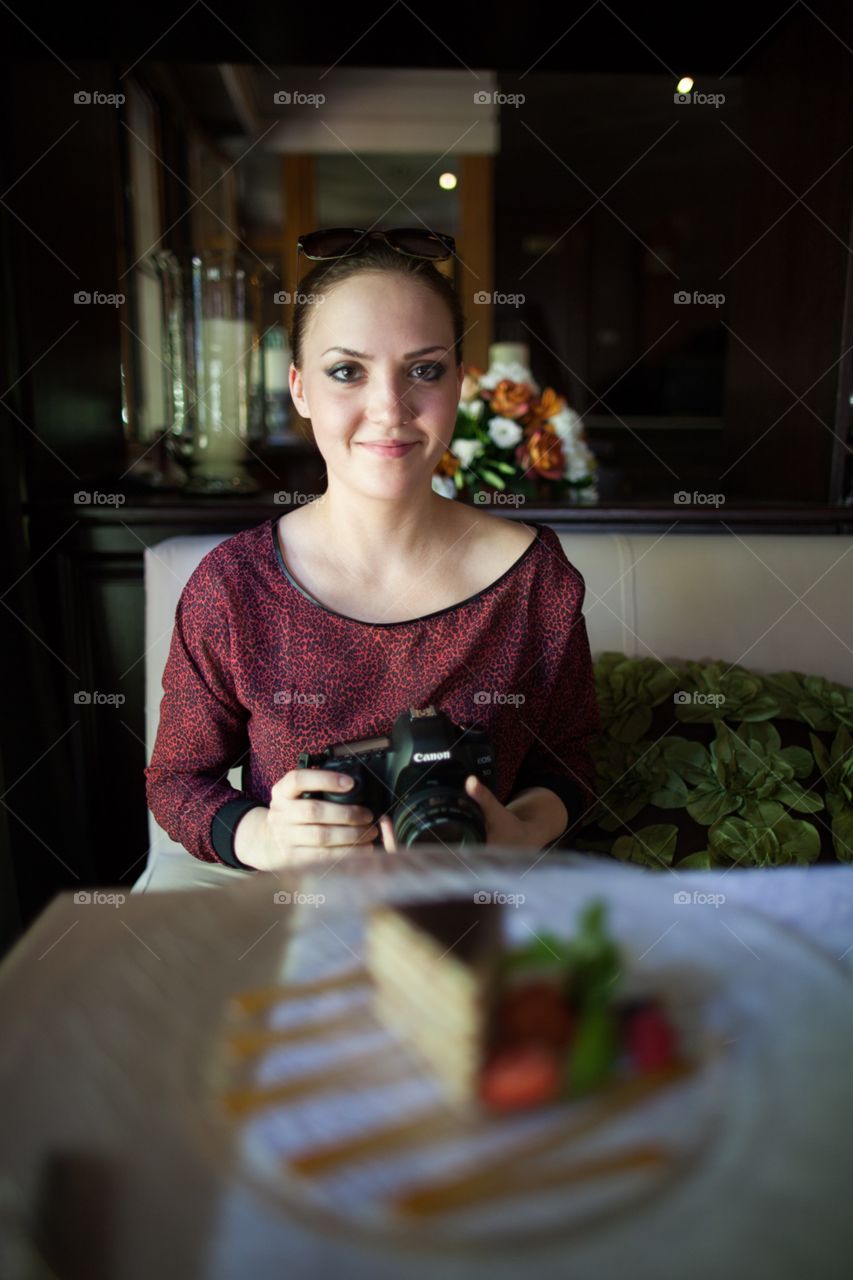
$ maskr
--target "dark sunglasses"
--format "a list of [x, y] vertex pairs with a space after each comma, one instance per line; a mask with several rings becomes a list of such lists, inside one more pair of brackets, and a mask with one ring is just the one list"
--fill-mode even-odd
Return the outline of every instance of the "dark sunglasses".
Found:
[[418, 258], [434, 260], [444, 260], [455, 254], [456, 246], [454, 239], [451, 235], [413, 228], [368, 231], [354, 228], [334, 228], [314, 231], [298, 238], [297, 253], [302, 252], [308, 259], [320, 261], [353, 255], [363, 250], [371, 238], [380, 238], [399, 253]]

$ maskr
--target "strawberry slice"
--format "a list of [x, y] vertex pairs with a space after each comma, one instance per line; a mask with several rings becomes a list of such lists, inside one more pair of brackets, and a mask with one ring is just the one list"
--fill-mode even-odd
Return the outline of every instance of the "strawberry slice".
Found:
[[555, 1052], [542, 1044], [530, 1043], [500, 1050], [484, 1067], [480, 1082], [480, 1096], [487, 1105], [498, 1110], [512, 1110], [535, 1106], [556, 1099], [559, 1093], [560, 1075], [558, 1058]]
[[669, 1065], [675, 1057], [675, 1035], [672, 1027], [661, 1007], [651, 1002], [630, 1013], [626, 1020], [626, 1046], [632, 1062], [642, 1072], [650, 1072]]

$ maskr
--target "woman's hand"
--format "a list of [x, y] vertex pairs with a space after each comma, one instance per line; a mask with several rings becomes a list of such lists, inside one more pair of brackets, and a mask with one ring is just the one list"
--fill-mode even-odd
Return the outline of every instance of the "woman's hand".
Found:
[[369, 845], [381, 835], [369, 809], [362, 806], [342, 804], [326, 800], [301, 798], [301, 792], [320, 790], [345, 794], [352, 784], [352, 778], [326, 770], [318, 776], [318, 769], [297, 768], [287, 772], [272, 788], [269, 807], [257, 811], [263, 816], [254, 820], [261, 824], [253, 830], [250, 840], [248, 826], [245, 832], [247, 848], [241, 853], [240, 831], [243, 825], [256, 811], [250, 810], [235, 828], [235, 851], [242, 862], [261, 870], [273, 871], [325, 856], [337, 860], [353, 849]]
[[545, 849], [557, 840], [569, 825], [569, 814], [565, 805], [556, 793], [545, 787], [533, 787], [525, 789], [504, 806], [484, 783], [474, 775], [470, 775], [466, 780], [466, 791], [483, 809], [487, 827], [486, 843], [500, 845]]
[[[561, 800], [552, 792], [544, 788], [530, 788], [513, 799], [508, 806], [503, 805], [489, 788], [475, 775], [468, 775], [465, 784], [466, 793], [480, 805], [484, 815], [486, 826], [485, 843], [489, 845], [542, 849], [558, 837], [568, 824], [567, 811]], [[389, 852], [397, 852], [391, 820], [384, 815], [380, 820], [384, 848]]]
[[520, 805], [518, 797], [505, 807], [490, 789], [475, 775], [470, 775], [466, 778], [465, 787], [467, 794], [479, 804], [483, 812], [486, 824], [485, 843], [489, 845], [522, 847], [539, 849], [548, 841], [543, 837], [543, 825], [542, 818], [537, 808], [526, 801]]

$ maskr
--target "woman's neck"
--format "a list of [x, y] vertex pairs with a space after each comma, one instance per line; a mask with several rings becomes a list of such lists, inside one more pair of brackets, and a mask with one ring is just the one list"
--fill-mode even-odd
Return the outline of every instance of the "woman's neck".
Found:
[[345, 563], [363, 564], [366, 576], [372, 573], [382, 578], [393, 578], [411, 566], [439, 553], [441, 546], [459, 536], [461, 523], [466, 527], [476, 518], [469, 514], [467, 521], [452, 501], [429, 490], [408, 496], [404, 503], [368, 498], [346, 491], [340, 492], [333, 487], [311, 507], [312, 543], [315, 547], [322, 545]]

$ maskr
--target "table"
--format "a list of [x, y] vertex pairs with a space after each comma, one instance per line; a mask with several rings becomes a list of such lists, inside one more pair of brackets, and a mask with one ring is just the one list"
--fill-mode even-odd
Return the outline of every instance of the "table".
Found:
[[[218, 1018], [227, 993], [270, 980], [289, 922], [272, 903], [271, 888], [296, 890], [305, 872], [259, 874], [219, 888], [127, 896], [123, 902], [77, 902], [70, 892], [55, 899], [0, 966], [0, 1092], [6, 1104], [0, 1142], [0, 1169], [21, 1199], [0, 1200], [0, 1240], [14, 1240], [15, 1213], [38, 1216], [62, 1262], [62, 1280], [148, 1280], [152, 1277], [221, 1280], [244, 1273], [258, 1280], [280, 1275], [283, 1259], [293, 1280], [317, 1273], [395, 1280], [432, 1274], [413, 1260], [350, 1250], [342, 1272], [340, 1243], [276, 1216], [241, 1184], [236, 1184], [200, 1158], [200, 1147], [176, 1131], [175, 1118], [186, 1095], [188, 1061], [169, 1047], [179, 1043], [188, 1018], [201, 1027]], [[834, 1203], [810, 1204], [805, 1188], [797, 1212], [783, 1211], [769, 1221], [747, 1179], [731, 1189], [731, 1201], [708, 1205], [707, 1236], [688, 1257], [675, 1247], [680, 1225], [663, 1237], [657, 1208], [609, 1232], [573, 1241], [565, 1272], [578, 1280], [598, 1280], [627, 1265], [635, 1278], [740, 1276], [778, 1280], [808, 1272], [817, 1280], [848, 1277], [853, 1221], [839, 1224]], [[579, 854], [561, 853], [537, 868], [559, 888], [631, 883], [638, 896], [690, 894], [698, 909], [722, 913], [743, 905], [765, 913], [814, 954], [826, 984], [853, 979], [853, 868], [832, 866], [717, 872], [655, 873]], [[467, 1280], [467, 1265], [444, 1259], [441, 1274]], [[370, 855], [383, 874], [393, 875], [387, 854]], [[819, 1235], [830, 1244], [812, 1258]], [[789, 1189], [779, 1185], [780, 1210]], [[512, 856], [532, 862], [529, 850]], [[849, 1131], [849, 1115], [837, 1119]]]

